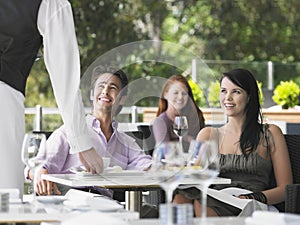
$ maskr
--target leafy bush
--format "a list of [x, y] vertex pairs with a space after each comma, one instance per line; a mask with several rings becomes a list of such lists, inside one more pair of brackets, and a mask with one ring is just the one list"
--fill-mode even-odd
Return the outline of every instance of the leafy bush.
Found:
[[194, 98], [196, 103], [199, 107], [203, 107], [206, 106], [206, 103], [203, 91], [201, 89], [192, 79], [189, 79], [188, 82], [192, 90]]
[[257, 81], [257, 83], [259, 91], [259, 101], [261, 106], [265, 105], [264, 104], [264, 97], [262, 89], [262, 82]]
[[221, 107], [220, 104], [219, 98], [220, 94], [220, 83], [217, 79], [217, 81], [211, 83], [208, 90], [209, 91], [208, 94], [208, 98], [209, 106], [213, 108], [217, 108]]
[[286, 109], [291, 108], [295, 106], [299, 103], [299, 98], [300, 90], [299, 86], [293, 81], [291, 80], [289, 81], [281, 81], [279, 85], [277, 85], [273, 93], [273, 100], [276, 104], [281, 105], [283, 109]]

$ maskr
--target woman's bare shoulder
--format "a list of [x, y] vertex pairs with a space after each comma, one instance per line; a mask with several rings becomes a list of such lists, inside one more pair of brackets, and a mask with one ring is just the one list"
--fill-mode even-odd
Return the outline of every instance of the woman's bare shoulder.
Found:
[[218, 128], [212, 127], [206, 127], [202, 129], [201, 129], [197, 136], [197, 140], [205, 140], [216, 139], [218, 136]]
[[279, 135], [280, 136], [284, 135], [283, 134], [282, 131], [280, 127], [274, 124], [269, 124], [267, 125], [268, 127], [269, 132], [273, 135], [271, 136], [274, 136], [275, 137]]

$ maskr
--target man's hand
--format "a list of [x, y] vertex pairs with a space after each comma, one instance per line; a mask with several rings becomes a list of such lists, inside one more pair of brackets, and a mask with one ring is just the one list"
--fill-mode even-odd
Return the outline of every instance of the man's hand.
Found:
[[61, 193], [58, 189], [56, 183], [53, 183], [53, 182], [41, 179], [41, 174], [48, 174], [48, 170], [43, 168], [42, 168], [37, 178], [36, 189], [37, 194], [40, 195], [53, 195], [53, 194], [57, 195], [61, 195]]
[[101, 157], [96, 151], [93, 147], [92, 149], [87, 150], [79, 153], [79, 156], [80, 160], [87, 170], [89, 172], [93, 174], [99, 174], [103, 172], [103, 161]]

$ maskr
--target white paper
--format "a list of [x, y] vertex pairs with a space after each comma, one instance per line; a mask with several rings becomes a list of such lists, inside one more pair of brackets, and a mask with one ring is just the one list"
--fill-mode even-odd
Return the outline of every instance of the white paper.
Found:
[[[249, 191], [241, 189], [231, 188], [228, 188], [220, 190], [209, 189], [207, 194], [217, 199], [226, 203], [234, 206], [241, 209], [244, 209], [246, 206], [251, 200], [249, 199], [242, 199], [235, 197], [241, 194], [245, 194], [249, 193]], [[236, 196], [233, 196], [234, 195]]]
[[278, 213], [262, 211], [255, 211], [252, 216], [245, 219], [245, 224], [248, 225], [264, 225], [268, 224], [277, 225], [299, 225], [300, 223], [300, 217], [299, 215], [284, 213]]

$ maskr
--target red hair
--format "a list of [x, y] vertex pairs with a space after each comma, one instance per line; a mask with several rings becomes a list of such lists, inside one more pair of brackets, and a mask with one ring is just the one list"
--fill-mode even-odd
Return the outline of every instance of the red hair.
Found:
[[[181, 115], [186, 116], [187, 116], [189, 123], [189, 127], [198, 124], [200, 129], [199, 130], [203, 128], [205, 125], [204, 117], [202, 112], [195, 102], [192, 90], [187, 80], [184, 76], [180, 75], [172, 75], [166, 82], [162, 90], [158, 105], [158, 110], [156, 115], [158, 116], [162, 113], [167, 110], [168, 106], [168, 102], [167, 101], [164, 97], [165, 93], [169, 90], [170, 86], [176, 82], [180, 82], [181, 83], [187, 88], [188, 92], [188, 97], [189, 95], [188, 101], [186, 105], [180, 113]], [[194, 120], [199, 120], [197, 121]]]

